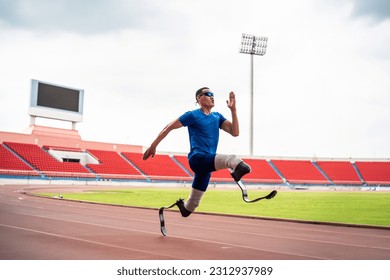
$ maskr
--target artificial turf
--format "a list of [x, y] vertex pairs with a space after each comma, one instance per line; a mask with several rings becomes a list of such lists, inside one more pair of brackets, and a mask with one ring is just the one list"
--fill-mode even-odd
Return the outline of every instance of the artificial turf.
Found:
[[[276, 197], [270, 200], [265, 200], [255, 203], [246, 203], [242, 200], [240, 191], [236, 189], [215, 189], [209, 188], [205, 194], [197, 211], [201, 212], [230, 214], [250, 216], [280, 218], [327, 222], [373, 225], [390, 226], [390, 192], [359, 191], [354, 192], [332, 191], [279, 191]], [[66, 193], [60, 194], [66, 199], [106, 203], [110, 204], [156, 208], [163, 206], [170, 205], [180, 197], [187, 198], [190, 190], [185, 188], [129, 188], [125, 189], [96, 190], [85, 192]], [[271, 190], [248, 190], [249, 198], [253, 199], [267, 194]], [[61, 195], [58, 193], [45, 193], [40, 195], [55, 197]]]

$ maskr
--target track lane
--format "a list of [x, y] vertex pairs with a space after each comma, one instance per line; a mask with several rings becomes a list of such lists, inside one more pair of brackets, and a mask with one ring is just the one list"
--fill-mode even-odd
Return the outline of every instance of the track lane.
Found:
[[[168, 236], [164, 237], [160, 235], [157, 210], [142, 209], [73, 202], [27, 196], [17, 192], [17, 187], [2, 186], [0, 190], [0, 222], [2, 229], [0, 236], [0, 250], [1, 259], [117, 259], [289, 259], [390, 259], [390, 230], [353, 228], [318, 225], [313, 225], [276, 221], [195, 214], [184, 220], [176, 211], [166, 211]], [[41, 246], [33, 246], [38, 239]], [[103, 253], [105, 247], [109, 253]], [[47, 244], [43, 241], [47, 238]]]

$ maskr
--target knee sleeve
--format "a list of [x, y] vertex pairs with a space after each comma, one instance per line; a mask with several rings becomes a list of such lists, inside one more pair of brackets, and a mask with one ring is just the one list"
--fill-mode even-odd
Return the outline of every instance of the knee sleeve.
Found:
[[215, 157], [214, 161], [215, 169], [218, 170], [222, 169], [229, 168], [234, 170], [241, 161], [242, 163], [242, 159], [239, 158], [235, 155], [221, 155], [217, 154]]
[[204, 192], [193, 188], [192, 187], [190, 195], [188, 199], [184, 204], [184, 206], [188, 211], [193, 212], [199, 205]]

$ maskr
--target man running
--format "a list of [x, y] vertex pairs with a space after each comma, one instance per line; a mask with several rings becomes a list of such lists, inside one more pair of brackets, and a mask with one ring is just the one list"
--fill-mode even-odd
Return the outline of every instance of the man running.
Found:
[[189, 163], [194, 175], [191, 192], [187, 201], [179, 199], [176, 203], [180, 210], [182, 217], [188, 217], [199, 206], [201, 199], [208, 186], [211, 175], [211, 172], [226, 168], [233, 170], [231, 174], [236, 183], [246, 174], [252, 171], [250, 166], [234, 155], [226, 155], [216, 154], [219, 138], [219, 130], [221, 129], [235, 137], [239, 135], [239, 126], [236, 108], [236, 101], [234, 92], [229, 92], [229, 100], [226, 101], [228, 107], [231, 111], [231, 121], [227, 120], [223, 115], [217, 112], [211, 112], [214, 105], [214, 95], [208, 87], [203, 87], [196, 91], [195, 98], [201, 108], [187, 112], [167, 125], [158, 135], [151, 145], [143, 154], [143, 159], [146, 160], [150, 157], [155, 155], [157, 146], [172, 130], [180, 128], [184, 126], [188, 127], [190, 143], [190, 152], [188, 156]]

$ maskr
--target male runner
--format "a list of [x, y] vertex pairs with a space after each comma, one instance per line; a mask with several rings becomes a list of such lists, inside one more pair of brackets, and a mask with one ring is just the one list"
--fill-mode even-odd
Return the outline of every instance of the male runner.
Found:
[[144, 153], [143, 158], [145, 160], [155, 155], [157, 146], [173, 129], [177, 129], [184, 126], [188, 127], [190, 142], [190, 152], [188, 155], [189, 164], [195, 175], [193, 180], [191, 193], [185, 203], [183, 199], [179, 199], [176, 203], [180, 210], [182, 217], [188, 217], [199, 205], [201, 199], [208, 186], [211, 175], [211, 172], [226, 168], [233, 170], [232, 176], [237, 183], [245, 174], [250, 173], [252, 168], [235, 155], [226, 155], [216, 154], [219, 138], [219, 128], [235, 137], [239, 135], [239, 125], [236, 110], [236, 101], [234, 92], [229, 92], [229, 100], [226, 101], [228, 107], [231, 111], [232, 121], [227, 120], [224, 116], [217, 112], [211, 112], [214, 105], [214, 95], [208, 87], [203, 87], [196, 91], [196, 100], [201, 108], [187, 112], [167, 125], [159, 134], [150, 146]]

